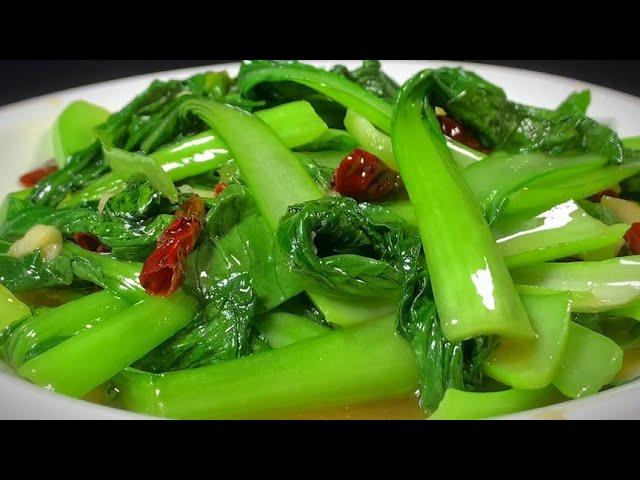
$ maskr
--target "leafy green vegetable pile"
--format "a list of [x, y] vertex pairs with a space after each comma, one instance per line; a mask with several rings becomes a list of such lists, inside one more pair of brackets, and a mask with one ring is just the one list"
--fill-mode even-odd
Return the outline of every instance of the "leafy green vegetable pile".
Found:
[[590, 92], [572, 93], [555, 111], [514, 103], [501, 88], [462, 68], [424, 69], [402, 85], [384, 73], [378, 61], [366, 61], [354, 71], [340, 65], [326, 71], [300, 62], [245, 61], [235, 79], [225, 72], [205, 72], [184, 80], [157, 81], [113, 115], [84, 101], [68, 106], [53, 127], [58, 170], [29, 173], [30, 187], [7, 195], [0, 211], [0, 296], [5, 306], [0, 319], [0, 345], [6, 362], [28, 381], [77, 398], [101, 387], [108, 402], [129, 410], [173, 418], [264, 418], [410, 396], [417, 390], [425, 417], [445, 419], [490, 417], [586, 396], [618, 384], [625, 352], [640, 346], [640, 186], [640, 143], [637, 138], [621, 140], [612, 129], [587, 116]]

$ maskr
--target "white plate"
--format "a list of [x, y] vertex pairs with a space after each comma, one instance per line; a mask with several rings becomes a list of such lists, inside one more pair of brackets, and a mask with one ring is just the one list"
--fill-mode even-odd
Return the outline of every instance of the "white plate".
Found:
[[[0, 195], [19, 188], [17, 181], [19, 175], [52, 157], [52, 149], [46, 140], [46, 133], [61, 110], [71, 101], [82, 99], [101, 105], [115, 112], [133, 97], [145, 89], [153, 79], [184, 78], [208, 68], [200, 67], [134, 77], [77, 88], [20, 102], [0, 108], [0, 143], [2, 150], [3, 173], [0, 177]], [[384, 61], [385, 72], [401, 83], [422, 68], [442, 66], [464, 66], [503, 88], [511, 100], [554, 109], [571, 91], [589, 88], [592, 92], [590, 115], [610, 125], [623, 137], [640, 134], [640, 98], [572, 79], [522, 70], [478, 64], [434, 61]], [[5, 371], [0, 373], [0, 418], [57, 419], [138, 419], [146, 417], [62, 396], [34, 386]], [[640, 419], [640, 380], [587, 398], [510, 416], [504, 418], [535, 419], [545, 418], [584, 419]], [[360, 64], [355, 61], [320, 61], [311, 63], [320, 66], [330, 66], [340, 62], [352, 68]], [[238, 64], [210, 66], [213, 70], [226, 69], [232, 74], [237, 74]]]

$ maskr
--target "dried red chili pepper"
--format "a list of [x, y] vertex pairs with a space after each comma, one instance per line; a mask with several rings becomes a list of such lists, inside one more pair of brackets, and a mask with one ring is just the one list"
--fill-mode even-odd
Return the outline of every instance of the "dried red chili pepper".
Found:
[[332, 185], [335, 191], [344, 196], [348, 196], [359, 201], [382, 201], [392, 193], [402, 187], [402, 183], [399, 174], [391, 169], [374, 155], [361, 149], [356, 148], [341, 161], [332, 178]]
[[454, 140], [463, 144], [471, 148], [489, 154], [490, 150], [482, 145], [476, 136], [460, 123], [454, 119], [445, 115], [437, 117], [441, 127], [442, 132], [447, 136]]
[[228, 185], [227, 184], [223, 182], [219, 182], [216, 186], [214, 190], [214, 194], [216, 198], [217, 197], [221, 195], [223, 191], [227, 188]]
[[205, 212], [205, 204], [199, 196], [193, 196], [183, 203], [176, 214], [176, 219], [163, 233], [158, 240], [156, 248], [145, 261], [140, 276], [140, 283], [150, 295], [168, 296], [177, 290], [182, 283], [184, 276], [184, 264], [188, 255], [194, 248], [201, 230]]
[[88, 233], [81, 232], [73, 234], [73, 238], [76, 244], [86, 250], [99, 253], [107, 253], [111, 252], [111, 248], [108, 246], [103, 244], [97, 237], [93, 235]]
[[193, 217], [201, 221], [204, 219], [205, 213], [205, 205], [202, 199], [198, 195], [194, 195], [186, 200], [179, 208], [175, 214], [176, 218], [184, 217], [189, 218]]
[[55, 165], [50, 165], [48, 164], [44, 166], [31, 171], [23, 175], [19, 179], [20, 183], [25, 187], [32, 187], [36, 185], [39, 181], [57, 171], [58, 171], [58, 167]]
[[589, 197], [589, 201], [590, 200], [594, 202], [600, 202], [603, 196], [613, 197], [617, 198], [619, 196], [617, 192], [611, 189], [607, 189]]
[[632, 254], [636, 255], [640, 255], [640, 223], [633, 223], [630, 229], [626, 232], [625, 237], [628, 247]]

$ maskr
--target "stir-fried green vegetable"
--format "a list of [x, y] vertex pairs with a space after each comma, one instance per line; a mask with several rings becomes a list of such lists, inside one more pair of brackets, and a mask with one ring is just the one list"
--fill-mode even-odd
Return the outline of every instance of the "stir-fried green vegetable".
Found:
[[461, 67], [423, 70], [401, 85], [383, 71], [381, 62], [368, 60], [355, 70], [341, 65], [326, 69], [294, 61], [244, 61], [236, 79], [224, 72], [204, 72], [182, 80], [156, 81], [114, 114], [81, 100], [65, 107], [51, 130], [58, 169], [29, 173], [29, 188], [8, 194], [0, 209], [0, 354], [18, 376], [57, 392], [80, 398], [100, 386], [115, 406], [167, 418], [279, 418], [320, 410], [407, 399], [417, 395], [424, 419], [476, 419], [504, 415], [594, 394], [634, 377], [621, 373], [623, 357], [640, 345], [640, 150], [637, 136], [625, 139], [588, 116], [590, 92], [573, 92], [555, 109], [536, 108], [511, 101], [500, 87]]

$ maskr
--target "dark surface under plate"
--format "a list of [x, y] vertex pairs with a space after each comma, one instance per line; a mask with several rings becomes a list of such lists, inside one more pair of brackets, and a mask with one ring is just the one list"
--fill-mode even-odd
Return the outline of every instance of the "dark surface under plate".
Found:
[[[28, 60], [0, 61], [0, 105], [6, 104], [36, 96], [78, 86], [125, 77], [186, 67], [229, 62], [234, 60], [44, 60], [40, 61]], [[640, 60], [474, 60], [472, 61], [533, 70], [570, 77], [640, 96]]]

